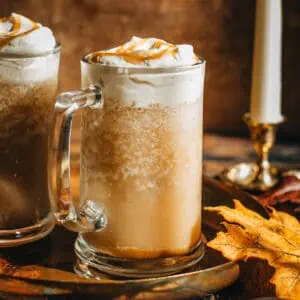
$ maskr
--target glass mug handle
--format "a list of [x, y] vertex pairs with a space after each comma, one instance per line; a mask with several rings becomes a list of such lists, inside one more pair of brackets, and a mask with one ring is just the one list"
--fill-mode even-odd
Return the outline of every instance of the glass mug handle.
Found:
[[[54, 213], [59, 223], [71, 231], [82, 232], [92, 232], [102, 230], [106, 225], [106, 218], [101, 208], [92, 200], [88, 200], [81, 206], [77, 210], [73, 202], [73, 197], [71, 192], [70, 179], [70, 149], [72, 121], [74, 112], [85, 107], [89, 107], [97, 109], [101, 109], [103, 102], [101, 90], [97, 87], [92, 87], [82, 90], [72, 91], [60, 94], [57, 99], [54, 112], [54, 119], [50, 135], [49, 142], [53, 152], [49, 160], [51, 167], [54, 159], [56, 172], [55, 184], [56, 188], [56, 196], [50, 190], [51, 199], [55, 209]], [[52, 182], [52, 169], [49, 168], [50, 186], [52, 190]]]

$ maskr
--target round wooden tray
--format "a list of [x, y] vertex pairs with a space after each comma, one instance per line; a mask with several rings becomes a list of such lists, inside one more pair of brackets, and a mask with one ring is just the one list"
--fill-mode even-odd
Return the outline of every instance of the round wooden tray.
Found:
[[[88, 294], [88, 298], [98, 295], [115, 298], [123, 297], [133, 299], [156, 299], [169, 298], [176, 299], [194, 296], [206, 296], [231, 285], [238, 277], [240, 268], [237, 264], [226, 261], [219, 253], [207, 248], [204, 258], [194, 267], [179, 274], [156, 278], [132, 280], [118, 279], [103, 275], [103, 280], [92, 280], [79, 277], [72, 271], [76, 258], [72, 247], [77, 235], [57, 226], [54, 231], [46, 238], [34, 243], [16, 248], [0, 249], [0, 295], [10, 294], [29, 296], [61, 295]], [[232, 199], [237, 198], [250, 208], [265, 216], [266, 212], [251, 196], [232, 187], [224, 185], [212, 179], [204, 178], [203, 206], [227, 205], [232, 207]], [[217, 231], [222, 230], [221, 217], [203, 211], [202, 226], [204, 235], [208, 240], [212, 239]]]

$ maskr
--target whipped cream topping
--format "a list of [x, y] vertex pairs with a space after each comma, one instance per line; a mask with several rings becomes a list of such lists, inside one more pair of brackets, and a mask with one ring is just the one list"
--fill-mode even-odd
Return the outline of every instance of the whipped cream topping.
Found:
[[199, 62], [199, 58], [194, 54], [193, 46], [189, 45], [177, 45], [171, 44], [163, 40], [155, 38], [145, 38], [133, 37], [131, 40], [120, 46], [107, 50], [95, 52], [88, 55], [86, 57], [89, 62], [100, 63], [106, 65], [121, 67], [150, 67], [150, 68], [179, 66], [192, 65]]
[[54, 49], [56, 45], [56, 41], [51, 30], [47, 27], [45, 27], [40, 24], [35, 22], [28, 18], [18, 14], [12, 12], [11, 16], [2, 18], [0, 20], [0, 53], [4, 53], [22, 55], [38, 55], [50, 51]]
[[[205, 63], [196, 56], [191, 45], [174, 45], [159, 39], [153, 38], [148, 38], [142, 39], [134, 36], [130, 41], [118, 47], [104, 51], [100, 51], [88, 54], [81, 63], [82, 88], [85, 88], [91, 85], [98, 85], [102, 90], [105, 105], [116, 104], [123, 106], [138, 107], [150, 107], [156, 103], [163, 107], [176, 107], [183, 104], [193, 103], [201, 100], [204, 83]], [[185, 66], [188, 68], [179, 69], [173, 67]], [[105, 68], [105, 66], [112, 66], [117, 68]], [[158, 70], [155, 68], [163, 68], [163, 70]], [[143, 71], [147, 68], [147, 72]]]

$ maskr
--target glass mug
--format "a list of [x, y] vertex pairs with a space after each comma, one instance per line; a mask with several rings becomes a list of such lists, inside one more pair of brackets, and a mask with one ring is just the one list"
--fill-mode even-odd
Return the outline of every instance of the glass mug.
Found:
[[[85, 277], [101, 278], [101, 272], [128, 277], [147, 277], [171, 274], [193, 265], [200, 260], [204, 253], [204, 248], [200, 238], [201, 231], [202, 155], [202, 127], [203, 89], [205, 70], [205, 61], [189, 66], [157, 68], [122, 68], [90, 62], [87, 55], [81, 60], [82, 90], [64, 93], [59, 96], [55, 107], [55, 120], [50, 142], [55, 152], [57, 167], [55, 185], [57, 194], [52, 196], [57, 205], [57, 220], [69, 230], [80, 232], [75, 244], [77, 257], [76, 272]], [[79, 203], [73, 203], [70, 185], [70, 131], [73, 113], [82, 109], [81, 138], [80, 193]]]
[[57, 88], [60, 50], [59, 44], [54, 50], [43, 55], [28, 57], [5, 54], [0, 54], [0, 191], [0, 247], [18, 246], [41, 238], [48, 234], [54, 226], [55, 220], [52, 211], [48, 193], [47, 173], [48, 137], [52, 119]]

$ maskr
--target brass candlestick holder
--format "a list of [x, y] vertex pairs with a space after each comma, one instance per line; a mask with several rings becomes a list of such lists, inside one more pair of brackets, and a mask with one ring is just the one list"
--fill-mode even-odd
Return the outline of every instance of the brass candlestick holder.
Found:
[[223, 181], [232, 183], [246, 190], [253, 191], [263, 192], [267, 191], [275, 185], [278, 181], [279, 174], [277, 169], [271, 166], [269, 160], [269, 153], [275, 142], [278, 125], [282, 123], [284, 119], [277, 123], [258, 123], [253, 121], [248, 113], [246, 113], [243, 118], [248, 126], [250, 132], [250, 136], [255, 150], [258, 156], [258, 159], [256, 163], [240, 163], [222, 172], [220, 176]]

